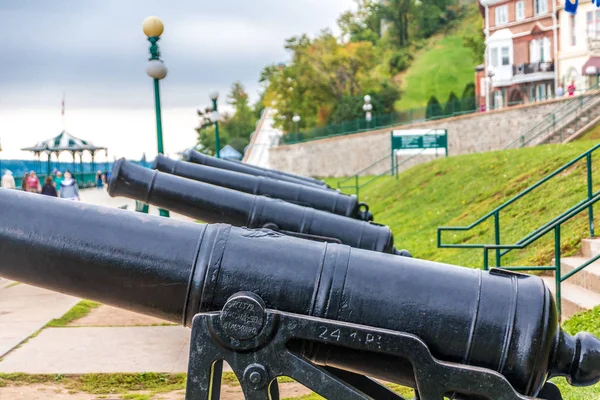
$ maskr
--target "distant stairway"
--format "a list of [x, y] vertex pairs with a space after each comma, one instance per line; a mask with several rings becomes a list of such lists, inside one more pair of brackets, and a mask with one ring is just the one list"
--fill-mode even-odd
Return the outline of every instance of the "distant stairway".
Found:
[[525, 132], [518, 138], [506, 146], [505, 149], [526, 147], [552, 143], [562, 143], [571, 141], [580, 136], [590, 128], [600, 122], [600, 87], [595, 85], [580, 96], [574, 97], [566, 100], [562, 106], [533, 127]]
[[[567, 318], [578, 312], [589, 310], [600, 304], [600, 261], [595, 261], [578, 273], [574, 274], [568, 281], [562, 283], [561, 287], [562, 307], [563, 315]], [[578, 256], [562, 258], [560, 264], [562, 276], [569, 273], [591, 259], [600, 255], [600, 239], [582, 239], [582, 256]], [[548, 287], [555, 293], [555, 276], [542, 277]]]

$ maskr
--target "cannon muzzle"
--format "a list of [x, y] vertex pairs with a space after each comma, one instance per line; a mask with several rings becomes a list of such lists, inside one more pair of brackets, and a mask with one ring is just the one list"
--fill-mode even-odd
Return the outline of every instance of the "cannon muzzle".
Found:
[[389, 227], [349, 218], [263, 196], [257, 196], [144, 168], [123, 159], [116, 162], [112, 170], [108, 191], [111, 196], [122, 196], [142, 201], [163, 208], [209, 223], [224, 223], [252, 228], [261, 228], [265, 227], [288, 234], [316, 240], [335, 241], [354, 247], [381, 252], [400, 253], [393, 247], [393, 236]]
[[225, 160], [209, 156], [193, 150], [191, 150], [185, 153], [185, 159], [189, 162], [242, 173], [255, 176], [264, 176], [279, 180], [317, 187], [323, 189], [331, 190], [325, 182], [312, 178], [283, 172], [242, 163], [238, 162]]
[[348, 195], [335, 191], [322, 189], [290, 182], [279, 180], [264, 176], [254, 176], [223, 169], [171, 159], [159, 154], [155, 160], [153, 168], [159, 171], [210, 184], [227, 188], [238, 191], [255, 195], [261, 195], [282, 200], [299, 205], [309, 207], [352, 218], [372, 221], [373, 217], [365, 203], [359, 203], [355, 195]]
[[[418, 336], [439, 360], [492, 369], [499, 372], [522, 394], [535, 396], [549, 376], [566, 376], [572, 385], [588, 385], [597, 382], [600, 375], [600, 344], [596, 338], [585, 333], [572, 337], [559, 330], [555, 305], [550, 292], [540, 278], [496, 270], [487, 272], [351, 248], [343, 245], [303, 240], [267, 230], [251, 230], [223, 225], [208, 225], [191, 223], [0, 189], [0, 276], [176, 322], [189, 326], [197, 313], [220, 310], [233, 294], [245, 291], [256, 293], [270, 309], [408, 333]], [[329, 343], [290, 343], [290, 349], [318, 363], [408, 385], [415, 385], [411, 365], [405, 360], [377, 352], [359, 352]]]

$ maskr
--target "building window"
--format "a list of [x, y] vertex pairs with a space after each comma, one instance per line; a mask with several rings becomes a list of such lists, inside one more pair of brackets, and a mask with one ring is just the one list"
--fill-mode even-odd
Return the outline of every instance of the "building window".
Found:
[[570, 19], [571, 37], [571, 46], [576, 46], [577, 41], [576, 40], [576, 24], [575, 15], [570, 15]]
[[534, 0], [534, 11], [535, 15], [537, 15], [547, 13], [547, 5], [548, 1], [546, 0]]
[[500, 25], [505, 24], [508, 22], [508, 6], [506, 5], [502, 5], [504, 6], [500, 6], [495, 9], [495, 19], [496, 25]]
[[501, 50], [502, 63], [500, 64], [504, 66], [509, 65], [510, 61], [509, 56], [509, 48], [507, 47], [502, 47]]
[[551, 49], [550, 39], [546, 36], [545, 38], [532, 40], [530, 43], [530, 63], [549, 62], [551, 59], [550, 55]]
[[522, 0], [521, 1], [517, 1], [515, 4], [515, 11], [516, 19], [517, 21], [521, 20], [525, 18], [525, 12], [524, 1]]
[[595, 28], [594, 23], [594, 12], [591, 11], [586, 13], [586, 29], [588, 38], [590, 38], [594, 37]]
[[491, 51], [491, 63], [493, 67], [497, 67], [498, 65], [498, 48], [492, 48]]
[[597, 37], [600, 32], [600, 10], [596, 10], [595, 27], [594, 33], [594, 37]]

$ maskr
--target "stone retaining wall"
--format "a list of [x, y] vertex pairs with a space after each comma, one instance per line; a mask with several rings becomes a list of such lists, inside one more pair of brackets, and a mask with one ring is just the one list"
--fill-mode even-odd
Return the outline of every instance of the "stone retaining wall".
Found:
[[[316, 140], [303, 143], [279, 146], [270, 149], [269, 164], [271, 168], [307, 176], [334, 177], [350, 176], [390, 154], [391, 150], [390, 131], [394, 129], [413, 129], [417, 128], [446, 129], [448, 133], [449, 156], [502, 149], [569, 101], [579, 101], [573, 97], [508, 108], [484, 113], [477, 113], [435, 121], [406, 125], [367, 132]], [[391, 167], [390, 161], [382, 161], [362, 173], [371, 175], [383, 172]], [[428, 161], [433, 157], [424, 155], [415, 158], [402, 167], [406, 168], [420, 162]]]

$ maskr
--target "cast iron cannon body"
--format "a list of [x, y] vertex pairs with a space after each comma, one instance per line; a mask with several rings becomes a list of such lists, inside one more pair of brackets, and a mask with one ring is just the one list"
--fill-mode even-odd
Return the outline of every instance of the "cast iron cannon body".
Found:
[[186, 152], [185, 157], [188, 162], [234, 171], [256, 176], [264, 176], [279, 180], [317, 187], [328, 190], [332, 190], [325, 182], [312, 178], [269, 169], [233, 161], [229, 161], [209, 156], [193, 150]]
[[408, 255], [406, 251], [399, 251], [394, 248], [392, 231], [386, 226], [353, 219], [263, 196], [257, 196], [144, 168], [122, 159], [116, 162], [112, 171], [108, 190], [110, 195], [127, 197], [179, 213], [209, 223], [224, 223], [252, 228], [261, 228], [265, 227], [285, 233], [311, 239], [335, 241], [355, 247], [374, 251]]
[[335, 191], [322, 189], [290, 182], [279, 180], [264, 176], [254, 176], [233, 171], [182, 161], [174, 160], [159, 154], [155, 160], [152, 168], [159, 171], [210, 184], [246, 193], [265, 196], [283, 200], [292, 203], [352, 218], [371, 221], [373, 217], [365, 203], [359, 203], [355, 195], [348, 195]]
[[[235, 293], [250, 291], [260, 297], [268, 309], [335, 322], [376, 329], [384, 336], [393, 331], [414, 335], [427, 346], [433, 355], [442, 361], [480, 367], [500, 372], [521, 395], [536, 395], [548, 377], [563, 375], [574, 385], [588, 385], [598, 381], [600, 350], [597, 339], [587, 333], [571, 337], [560, 330], [551, 293], [540, 278], [500, 271], [487, 272], [357, 249], [342, 245], [304, 240], [265, 230], [251, 230], [222, 224], [210, 225], [184, 222], [0, 189], [0, 276], [190, 326], [200, 313], [219, 311]], [[375, 346], [369, 351], [359, 351], [336, 345], [336, 332], [320, 332], [315, 324], [316, 334], [325, 335], [329, 341], [318, 343], [299, 341], [289, 344], [289, 351], [321, 365], [351, 371], [415, 387], [414, 372], [408, 361], [382, 352]], [[438, 376], [440, 384], [449, 376]]]

